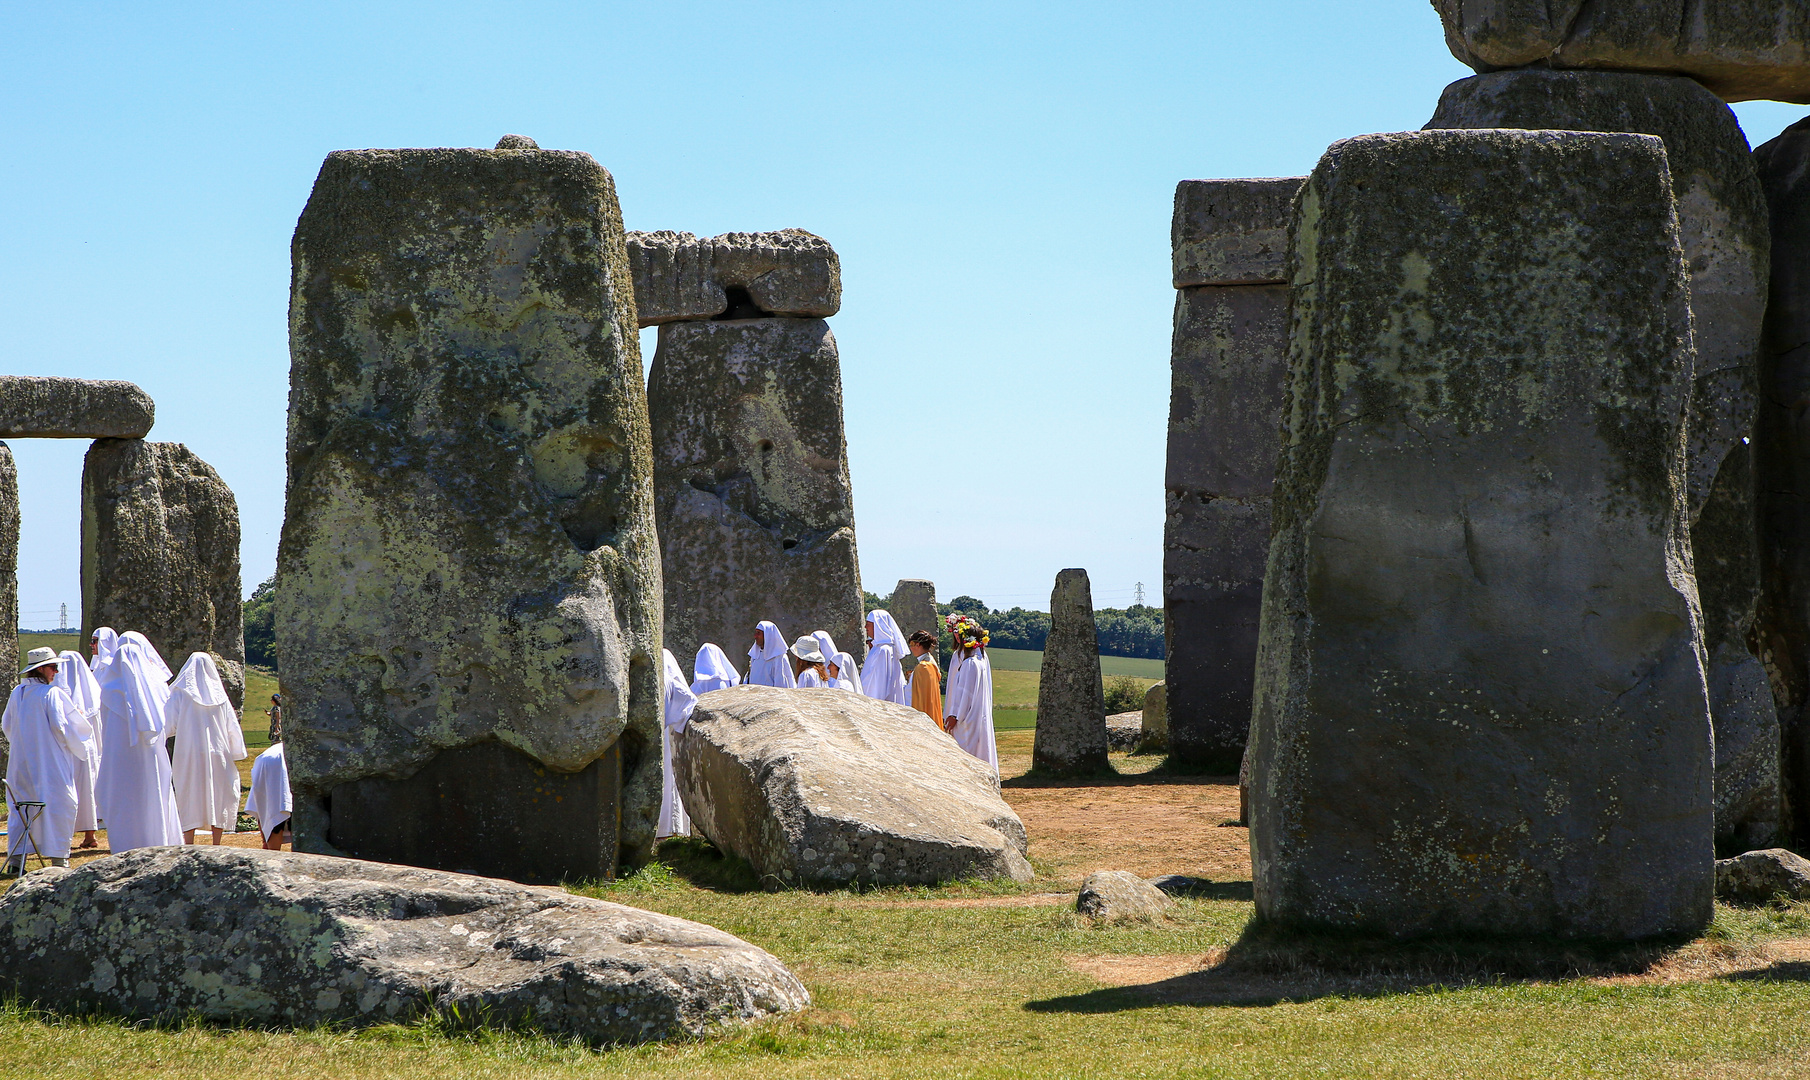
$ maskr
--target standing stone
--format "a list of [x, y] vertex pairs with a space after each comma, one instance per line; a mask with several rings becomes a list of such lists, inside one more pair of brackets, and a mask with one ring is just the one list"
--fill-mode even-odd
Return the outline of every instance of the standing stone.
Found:
[[1799, 840], [1810, 836], [1810, 730], [1805, 721], [1805, 704], [1810, 698], [1810, 121], [1801, 121], [1755, 151], [1755, 162], [1770, 208], [1773, 254], [1761, 383], [1763, 390], [1757, 440], [1762, 554], [1765, 588], [1760, 627], [1761, 649], [1781, 708], [1784, 784], [1791, 830]]
[[1165, 752], [1169, 745], [1169, 730], [1166, 682], [1159, 681], [1147, 688], [1144, 697], [1141, 718], [1141, 736], [1140, 750], [1144, 752]]
[[741, 666], [757, 623], [772, 619], [790, 639], [822, 628], [849, 652], [860, 654], [863, 618], [836, 342], [821, 319], [757, 318], [663, 324], [648, 383], [657, 517], [666, 585], [665, 646], [687, 663], [705, 641], [719, 644]]
[[[888, 601], [887, 611], [892, 615], [907, 639], [916, 631], [926, 631], [941, 641], [943, 636], [941, 623], [936, 610], [935, 587], [933, 582], [921, 579], [900, 579]], [[918, 664], [917, 658], [907, 655], [902, 661], [905, 673], [908, 677]]]
[[1293, 299], [1288, 425], [1279, 466], [1252, 735], [1250, 822], [1257, 912], [1270, 920], [1398, 933], [1479, 932], [1629, 939], [1699, 932], [1713, 913], [1712, 752], [1703, 656], [1691, 573], [1682, 430], [1692, 371], [1689, 294], [1663, 144], [1650, 136], [1547, 131], [1434, 131], [1360, 137], [1333, 145], [1305, 187], [1291, 244]]
[[660, 572], [651, 501], [651, 471], [634, 304], [613, 178], [585, 153], [527, 148], [363, 150], [329, 154], [298, 224], [292, 247], [289, 487], [279, 563], [276, 624], [286, 692], [285, 726], [298, 848], [527, 880], [602, 879], [651, 850], [660, 789], [659, 678]]
[[88, 380], [62, 377], [0, 376], [0, 438], [143, 438], [154, 424], [154, 405], [149, 395], [133, 383], [115, 380]]
[[1270, 504], [1286, 371], [1288, 294], [1284, 261], [1289, 210], [1303, 177], [1272, 179], [1184, 181], [1177, 188], [1172, 234], [1177, 299], [1172, 350], [1172, 381], [1165, 483], [1164, 592], [1167, 680], [1174, 685], [1169, 750], [1175, 760], [1226, 774], [1236, 769], [1248, 733], [1264, 566], [1269, 542]]
[[1752, 438], [1758, 398], [1758, 371], [1771, 245], [1765, 197], [1743, 132], [1728, 105], [1689, 78], [1607, 72], [1521, 70], [1478, 76], [1449, 85], [1428, 128], [1522, 128], [1625, 132], [1660, 136], [1665, 142], [1690, 284], [1696, 348], [1687, 449], [1688, 493], [1716, 740], [1717, 846], [1742, 850], [1774, 844], [1781, 820], [1777, 711], [1762, 663], [1749, 646], [1761, 593]]
[[212, 652], [234, 708], [242, 708], [244, 655], [240, 561], [240, 521], [235, 497], [216, 471], [182, 444], [148, 442], [139, 439], [98, 439], [85, 456], [82, 484], [81, 590], [84, 643], [100, 626], [143, 633], [174, 672], [195, 652]]
[[1090, 775], [1108, 771], [1108, 746], [1103, 688], [1089, 580], [1085, 569], [1064, 569], [1057, 576], [1050, 603], [1051, 624], [1042, 659], [1032, 765], [1038, 771], [1059, 776]]
[[1431, 0], [1442, 19], [1453, 56], [1480, 72], [1534, 65], [1553, 68], [1613, 69], [1689, 75], [1729, 102], [1763, 98], [1810, 104], [1810, 7], [1797, 0], [1455, 0]]
[[[0, 634], [0, 661], [6, 664], [4, 671], [10, 673], [18, 671], [17, 630], [19, 625], [17, 591], [17, 561], [20, 530], [20, 511], [16, 467], [9, 447], [0, 442], [0, 619], [5, 619], [6, 632]], [[0, 734], [0, 777], [4, 776], [8, 760], [8, 743], [4, 734]]]

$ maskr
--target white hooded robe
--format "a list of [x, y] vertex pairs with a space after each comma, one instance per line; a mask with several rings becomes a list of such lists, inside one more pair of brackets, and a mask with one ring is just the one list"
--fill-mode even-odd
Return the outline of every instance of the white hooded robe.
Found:
[[741, 685], [741, 676], [730, 662], [725, 652], [715, 643], [705, 643], [699, 650], [695, 659], [694, 678], [690, 688], [696, 696], [714, 690]]
[[100, 759], [99, 733], [99, 685], [86, 662], [77, 652], [66, 650], [59, 654], [60, 664], [55, 684], [69, 694], [89, 727], [90, 733], [86, 740], [87, 757], [75, 761], [77, 801], [74, 830], [80, 832], [95, 830], [100, 827], [95, 794], [95, 787]]
[[835, 655], [834, 662], [838, 670], [837, 676], [830, 684], [837, 688], [848, 690], [857, 694], [861, 693], [859, 680], [861, 675], [852, 655], [846, 652], [840, 652]]
[[274, 830], [290, 818], [293, 807], [283, 742], [277, 742], [264, 751], [254, 760], [251, 772], [249, 793], [244, 811], [256, 818], [266, 842]]
[[874, 625], [873, 637], [862, 666], [862, 689], [866, 696], [910, 706], [909, 687], [901, 665], [902, 657], [909, 655], [905, 640], [894, 618], [885, 610], [877, 609], [869, 613], [867, 620]]
[[663, 774], [662, 798], [656, 837], [690, 836], [690, 819], [677, 792], [673, 764], [673, 747], [676, 736], [686, 728], [696, 705], [697, 696], [686, 681], [682, 669], [669, 650], [663, 650], [663, 722], [662, 726]]
[[131, 631], [121, 638], [109, 661], [95, 670], [101, 693], [101, 760], [96, 787], [97, 807], [106, 825], [111, 853], [119, 854], [139, 847], [181, 845], [182, 836], [172, 789], [171, 766], [164, 743], [169, 731], [166, 710], [169, 694], [167, 667], [143, 636]]
[[[12, 690], [0, 721], [0, 728], [10, 744], [5, 781], [7, 786], [9, 856], [36, 854], [51, 858], [67, 858], [75, 825], [77, 798], [74, 761], [85, 754], [89, 729], [72, 698], [59, 687], [30, 678]], [[29, 831], [19, 807], [19, 802], [42, 802], [43, 808], [32, 808]]]
[[997, 776], [999, 766], [993, 718], [993, 698], [990, 665], [984, 650], [980, 649], [961, 663], [949, 680], [949, 690], [944, 706], [945, 716], [956, 716], [958, 720], [951, 732], [958, 745], [964, 750], [988, 764]]
[[235, 832], [241, 792], [239, 774], [234, 763], [248, 756], [239, 719], [226, 694], [213, 657], [204, 651], [192, 654], [173, 685], [168, 707], [169, 726], [176, 739], [172, 769], [179, 824], [183, 831], [212, 827]]
[[793, 688], [797, 684], [790, 665], [788, 645], [775, 623], [763, 620], [758, 626], [763, 635], [764, 645], [751, 645], [749, 650], [750, 668], [746, 680], [747, 685]]

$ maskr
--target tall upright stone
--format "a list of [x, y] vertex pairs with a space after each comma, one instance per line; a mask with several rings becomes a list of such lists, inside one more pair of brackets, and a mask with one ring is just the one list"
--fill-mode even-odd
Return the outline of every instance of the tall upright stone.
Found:
[[1766, 585], [1760, 622], [1760, 644], [1781, 708], [1787, 817], [1799, 842], [1810, 835], [1810, 724], [1806, 723], [1806, 703], [1810, 701], [1810, 121], [1800, 121], [1753, 153], [1770, 209], [1773, 251], [1762, 376], [1761, 409], [1757, 435], [1762, 557]]
[[635, 308], [613, 178], [586, 153], [535, 149], [515, 138], [508, 149], [341, 150], [326, 157], [292, 243], [289, 487], [279, 563], [276, 625], [286, 693], [285, 728], [298, 848], [529, 880], [602, 878], [650, 852], [660, 791], [659, 689], [660, 576]]
[[[940, 644], [944, 636], [936, 608], [936, 595], [934, 582], [922, 579], [899, 579], [888, 601], [887, 609], [898, 624], [902, 633], [908, 638], [915, 632], [925, 631], [937, 638]], [[906, 675], [910, 674], [918, 663], [915, 657], [907, 656], [902, 661]]]
[[[634, 234], [636, 290], [654, 295], [711, 293], [727, 297], [728, 308], [700, 321], [693, 313], [661, 323], [647, 390], [653, 449], [654, 497], [665, 577], [665, 646], [688, 663], [702, 644], [714, 641], [739, 662], [758, 622], [771, 619], [791, 638], [822, 629], [851, 652], [859, 653], [863, 617], [836, 341], [824, 319], [783, 316], [777, 310], [833, 309], [841, 290], [833, 255], [819, 238], [795, 231], [784, 234], [726, 234], [705, 245], [709, 257], [661, 261], [654, 253], [674, 246], [684, 255], [689, 234]], [[737, 273], [721, 280], [711, 276], [727, 267]]]
[[1051, 625], [1042, 658], [1032, 767], [1042, 772], [1059, 776], [1089, 775], [1109, 771], [1105, 705], [1089, 579], [1085, 569], [1064, 569], [1057, 575], [1050, 602]]
[[1176, 760], [1222, 773], [1236, 771], [1249, 729], [1261, 595], [1271, 513], [1270, 504], [1285, 382], [1288, 298], [1285, 269], [1288, 220], [1302, 177], [1184, 181], [1177, 187], [1172, 232], [1174, 285], [1178, 288], [1172, 344], [1172, 380], [1165, 479], [1164, 586], [1166, 676], [1171, 689], [1169, 752]]
[[1407, 934], [1452, 931], [1631, 939], [1701, 930], [1713, 909], [1712, 748], [1703, 655], [1690, 560], [1683, 440], [1692, 351], [1688, 285], [1663, 142], [1650, 136], [1549, 131], [1432, 131], [1352, 138], [1331, 147], [1304, 188], [1290, 245], [1293, 292], [1288, 424], [1279, 461], [1252, 733], [1251, 834], [1257, 911], [1273, 920]]
[[1744, 134], [1728, 105], [1690, 78], [1597, 71], [1514, 70], [1464, 79], [1448, 87], [1428, 128], [1509, 128], [1605, 131], [1659, 135], [1666, 147], [1690, 284], [1696, 352], [1688, 430], [1687, 469], [1694, 560], [1703, 617], [1716, 745], [1717, 845], [1729, 853], [1774, 846], [1781, 822], [1778, 713], [1764, 667], [1752, 647], [1761, 585], [1752, 440], [1771, 245], [1766, 202]]
[[174, 671], [194, 652], [212, 652], [234, 707], [242, 707], [244, 654], [240, 560], [240, 522], [235, 496], [213, 468], [182, 444], [107, 438], [94, 441], [85, 457], [82, 484], [81, 580], [83, 641], [101, 626], [143, 633]]
[[[4, 633], [0, 633], [0, 661], [8, 665], [3, 669], [9, 673], [18, 671], [17, 633], [18, 625], [17, 562], [20, 531], [20, 510], [16, 468], [10, 448], [0, 442], [0, 618], [5, 620]], [[4, 776], [8, 758], [8, 743], [4, 734], [0, 732], [0, 776]]]

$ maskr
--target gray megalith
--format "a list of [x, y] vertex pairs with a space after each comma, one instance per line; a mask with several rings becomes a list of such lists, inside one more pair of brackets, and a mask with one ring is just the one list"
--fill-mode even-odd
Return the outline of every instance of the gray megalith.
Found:
[[285, 728], [297, 844], [301, 849], [530, 880], [605, 878], [651, 851], [660, 790], [660, 570], [651, 499], [651, 469], [634, 302], [614, 181], [588, 154], [553, 149], [440, 149], [335, 151], [325, 160], [293, 237], [288, 494], [278, 573], [276, 625], [286, 693]]
[[1781, 823], [1778, 713], [1762, 662], [1751, 647], [1761, 587], [1752, 446], [1771, 243], [1766, 202], [1745, 137], [1730, 107], [1689, 78], [1609, 72], [1518, 70], [1471, 77], [1448, 86], [1428, 127], [1593, 130], [1657, 135], [1665, 141], [1690, 284], [1696, 354], [1687, 437], [1687, 471], [1693, 554], [1703, 619], [1716, 747], [1717, 846], [1740, 851], [1775, 844]]
[[1169, 751], [1176, 760], [1224, 774], [1236, 770], [1249, 728], [1263, 574], [1269, 539], [1270, 503], [1286, 372], [1288, 291], [1284, 275], [1289, 210], [1304, 178], [1286, 178], [1183, 181], [1177, 188], [1172, 229], [1174, 280], [1178, 288], [1172, 343], [1172, 375], [1165, 480], [1164, 584], [1166, 678], [1171, 686]]
[[[936, 594], [934, 582], [922, 579], [900, 579], [888, 600], [886, 610], [892, 615], [907, 639], [916, 631], [927, 631], [939, 640], [939, 649], [933, 653], [933, 659], [939, 659], [941, 654], [940, 644], [944, 636], [942, 624], [936, 610]], [[907, 676], [916, 668], [917, 659], [909, 655], [901, 659]]]
[[1275, 921], [1396, 933], [1477, 932], [1627, 939], [1700, 932], [1713, 910], [1712, 750], [1703, 654], [1691, 572], [1682, 430], [1692, 374], [1689, 293], [1663, 143], [1653, 136], [1544, 131], [1432, 131], [1358, 137], [1331, 146], [1303, 191], [1291, 240], [1292, 324], [1288, 419], [1278, 470], [1252, 733], [1250, 825], [1257, 911]]
[[154, 405], [149, 395], [132, 382], [113, 380], [88, 380], [62, 377], [0, 376], [0, 438], [143, 438], [154, 424]]
[[1033, 769], [1057, 776], [1090, 775], [1109, 770], [1105, 704], [1089, 578], [1084, 569], [1065, 569], [1058, 573], [1050, 601], [1051, 623], [1042, 658], [1033, 749]]

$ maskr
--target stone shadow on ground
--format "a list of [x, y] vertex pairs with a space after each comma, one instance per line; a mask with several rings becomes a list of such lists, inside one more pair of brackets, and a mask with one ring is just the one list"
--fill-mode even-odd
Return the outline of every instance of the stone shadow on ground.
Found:
[[668, 867], [675, 876], [698, 888], [714, 892], [736, 894], [770, 891], [750, 864], [739, 856], [725, 853], [701, 836], [669, 838], [658, 843], [656, 859]]
[[1155, 785], [1160, 784], [1192, 784], [1213, 783], [1236, 786], [1237, 776], [1194, 769], [1166, 759], [1144, 772], [1120, 772], [1109, 765], [1106, 770], [1091, 774], [1069, 775], [1060, 776], [1035, 770], [1020, 775], [1002, 779], [1001, 788], [1040, 788]]
[[[1551, 939], [1458, 937], [1402, 941], [1378, 935], [1298, 931], [1272, 926], [1253, 919], [1237, 942], [1199, 957], [1199, 968], [1156, 981], [1027, 1002], [1024, 1008], [1030, 1012], [1100, 1014], [1168, 1005], [1259, 1007], [1337, 997], [1377, 997], [1428, 989], [1450, 989], [1540, 981], [1644, 975], [1676, 953], [1687, 940], [1658, 940], [1632, 944]], [[1793, 968], [1803, 972], [1783, 977], [1810, 980], [1810, 963], [1780, 964], [1739, 977], [1765, 978], [1765, 971]]]

